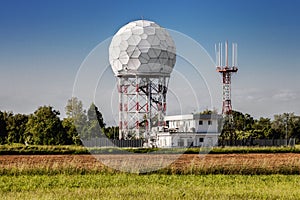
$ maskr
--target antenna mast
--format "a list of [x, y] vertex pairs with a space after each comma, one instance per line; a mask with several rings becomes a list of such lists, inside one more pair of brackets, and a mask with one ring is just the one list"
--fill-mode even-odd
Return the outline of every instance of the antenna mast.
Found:
[[237, 64], [237, 45], [236, 43], [232, 43], [232, 57], [231, 66], [229, 66], [229, 56], [228, 45], [228, 41], [226, 41], [225, 46], [225, 67], [223, 64], [223, 60], [222, 62], [223, 56], [222, 57], [223, 52], [222, 47], [223, 46], [220, 42], [216, 47], [216, 56], [217, 72], [221, 73], [222, 74], [223, 92], [223, 99], [222, 114], [224, 115], [228, 115], [232, 114], [231, 95], [231, 75], [232, 73], [236, 73], [238, 71]]
[[[225, 46], [225, 62], [223, 62], [223, 47], [222, 43], [215, 45], [216, 57], [216, 64], [217, 72], [221, 73], [222, 75], [223, 91], [223, 100], [222, 111], [223, 117], [227, 122], [229, 126], [229, 130], [231, 134], [231, 138], [232, 140], [233, 124], [232, 108], [231, 99], [231, 77], [232, 73], [236, 73], [238, 71], [237, 64], [237, 45], [236, 43], [232, 43], [232, 54], [231, 67], [229, 64], [229, 56], [228, 45], [228, 41], [226, 41]], [[225, 63], [225, 66], [222, 64]]]

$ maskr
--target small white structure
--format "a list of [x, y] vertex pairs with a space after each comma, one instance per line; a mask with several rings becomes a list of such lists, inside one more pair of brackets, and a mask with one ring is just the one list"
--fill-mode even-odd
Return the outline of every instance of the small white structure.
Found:
[[157, 146], [162, 148], [179, 147], [193, 147], [191, 146], [197, 147], [206, 146], [210, 147], [212, 146], [216, 146], [218, 142], [218, 136], [220, 135], [219, 126], [219, 120], [221, 119], [221, 115], [213, 114], [209, 115], [195, 114], [189, 114], [186, 115], [165, 116], [166, 127], [162, 130], [157, 133]]

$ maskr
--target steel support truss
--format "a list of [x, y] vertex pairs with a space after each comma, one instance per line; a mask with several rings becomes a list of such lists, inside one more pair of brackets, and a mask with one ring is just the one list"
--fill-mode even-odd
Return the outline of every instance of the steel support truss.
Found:
[[119, 107], [119, 139], [135, 139], [141, 138], [148, 139], [155, 136], [151, 129], [155, 127], [164, 126], [164, 117], [166, 113], [166, 98], [169, 76], [148, 76], [136, 75], [134, 76], [119, 76], [118, 79]]

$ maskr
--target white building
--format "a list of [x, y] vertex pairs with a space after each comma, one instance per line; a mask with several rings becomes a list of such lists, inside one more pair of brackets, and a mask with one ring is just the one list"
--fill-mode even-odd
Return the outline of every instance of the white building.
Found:
[[222, 116], [215, 114], [210, 115], [192, 114], [184, 115], [166, 116], [164, 119], [166, 123], [166, 129], [162, 130], [157, 133], [157, 146], [162, 148], [175, 147], [187, 147], [194, 146], [198, 147], [205, 146], [213, 146], [217, 145], [218, 141], [218, 136], [220, 135], [219, 126], [219, 122]]

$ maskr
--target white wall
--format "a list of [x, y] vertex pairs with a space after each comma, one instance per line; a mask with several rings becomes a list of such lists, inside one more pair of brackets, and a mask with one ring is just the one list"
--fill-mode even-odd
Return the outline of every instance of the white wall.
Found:
[[[179, 133], [180, 132], [198, 132], [202, 133], [206, 132], [213, 133], [217, 133], [218, 131], [218, 121], [214, 119], [210, 120], [204, 119], [201, 119], [202, 123], [202, 125], [199, 125], [199, 121], [201, 121], [197, 119], [195, 120], [175, 120], [169, 121], [169, 128], [172, 129], [177, 129]], [[208, 124], [209, 120], [213, 124], [209, 125]]]
[[[158, 146], [163, 148], [172, 147], [184, 147], [189, 146], [189, 143], [193, 143], [193, 146], [199, 146], [197, 147], [204, 146], [209, 146], [209, 147], [217, 145], [218, 139], [218, 135], [220, 134], [208, 134], [210, 135], [204, 134], [199, 134], [195, 133], [187, 134], [178, 133], [176, 134], [169, 134], [160, 135], [158, 141]], [[203, 140], [201, 143], [200, 138], [203, 138]]]
[[170, 135], [166, 135], [164, 136], [159, 136], [158, 143], [158, 147], [172, 147], [172, 137]]
[[[218, 132], [218, 121], [214, 119], [209, 120], [205, 119], [201, 119], [199, 120], [195, 120], [196, 126], [196, 132], [200, 132], [201, 134], [201, 132], [216, 133]], [[199, 121], [201, 120], [202, 121], [202, 125], [199, 125]], [[211, 122], [211, 125], [208, 125], [209, 121]]]

